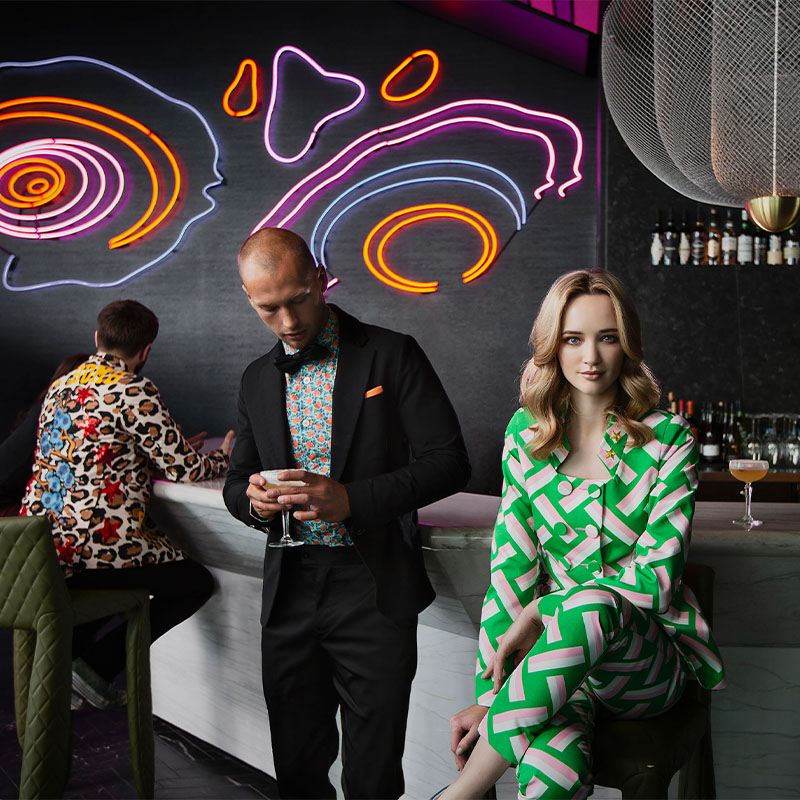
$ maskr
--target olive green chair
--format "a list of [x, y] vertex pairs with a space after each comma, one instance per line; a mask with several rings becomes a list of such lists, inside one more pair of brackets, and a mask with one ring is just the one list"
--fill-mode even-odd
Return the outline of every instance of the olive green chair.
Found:
[[[664, 714], [646, 720], [616, 720], [600, 715], [594, 738], [594, 782], [598, 785], [620, 789], [625, 800], [629, 798], [666, 798], [672, 777], [680, 770], [678, 793], [680, 798], [716, 798], [710, 724], [710, 693], [693, 680], [688, 684], [680, 701]], [[686, 564], [682, 579], [694, 592], [708, 622], [712, 624], [714, 572], [710, 567], [696, 564]]]
[[71, 647], [73, 626], [119, 613], [127, 613], [126, 666], [129, 733], [135, 786], [141, 798], [152, 798], [154, 791], [154, 749], [150, 687], [149, 648], [149, 597], [146, 590], [82, 591], [68, 589], [59, 564], [47, 520], [41, 517], [0, 518], [0, 627], [14, 628], [14, 661], [15, 707], [18, 737], [23, 752], [20, 782], [20, 798], [60, 798], [68, 778], [71, 756]]

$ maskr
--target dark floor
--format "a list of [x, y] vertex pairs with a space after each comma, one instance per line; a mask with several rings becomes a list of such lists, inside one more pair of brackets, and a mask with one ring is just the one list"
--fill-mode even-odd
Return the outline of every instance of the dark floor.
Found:
[[[155, 798], [212, 799], [237, 800], [241, 798], [277, 798], [277, 786], [272, 778], [210, 745], [157, 718], [154, 722], [155, 734]], [[125, 712], [89, 710], [74, 712], [73, 757], [70, 778], [64, 794], [64, 798], [136, 798], [128, 746], [127, 717]], [[11, 632], [0, 628], [0, 798], [9, 799], [18, 797], [21, 757], [14, 721], [11, 652]]]

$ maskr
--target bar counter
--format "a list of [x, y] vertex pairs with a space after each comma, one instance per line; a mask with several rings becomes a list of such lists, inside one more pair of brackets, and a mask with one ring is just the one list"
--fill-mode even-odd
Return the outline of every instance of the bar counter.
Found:
[[[742, 515], [745, 503], [697, 503], [690, 560], [711, 565], [716, 573], [714, 628], [724, 658], [730, 685], [713, 696], [712, 721], [718, 797], [796, 797], [800, 768], [796, 758], [800, 708], [800, 505], [780, 503], [753, 503], [753, 514], [765, 524], [749, 532], [732, 525], [731, 520]], [[222, 479], [195, 484], [154, 483], [152, 513], [159, 525], [214, 574], [219, 587], [210, 601], [193, 617], [160, 639], [152, 648], [154, 711], [161, 717], [273, 775], [269, 730], [260, 684], [260, 598], [265, 536], [229, 516], [221, 496]], [[449, 715], [472, 702], [472, 686], [480, 606], [489, 578], [489, 549], [499, 497], [462, 493], [420, 510], [426, 562], [438, 599], [419, 617], [419, 666], [412, 693], [405, 758], [406, 798], [427, 797], [456, 776], [449, 748]], [[504, 778], [498, 797], [514, 796], [513, 781]]]

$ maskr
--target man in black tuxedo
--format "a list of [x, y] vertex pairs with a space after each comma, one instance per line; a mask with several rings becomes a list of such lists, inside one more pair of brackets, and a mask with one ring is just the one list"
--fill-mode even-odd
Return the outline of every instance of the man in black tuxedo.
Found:
[[[262, 671], [279, 790], [283, 798], [335, 798], [328, 772], [338, 752], [337, 708], [342, 721], [343, 790], [347, 798], [398, 798], [404, 791], [402, 760], [410, 689], [416, 668], [416, 617], [435, 597], [424, 568], [415, 510], [464, 488], [471, 471], [456, 415], [433, 368], [412, 337], [361, 322], [325, 300], [327, 278], [301, 238], [287, 230], [271, 228], [253, 234], [239, 250], [239, 275], [251, 306], [279, 339], [272, 351], [247, 366], [240, 385], [238, 433], [224, 490], [225, 503], [233, 515], [255, 528], [266, 529], [270, 543], [280, 538], [280, 510], [291, 505], [291, 534], [305, 545], [286, 549], [266, 548], [262, 607]], [[299, 486], [265, 490], [264, 469], [282, 469], [280, 480], [303, 481]]]

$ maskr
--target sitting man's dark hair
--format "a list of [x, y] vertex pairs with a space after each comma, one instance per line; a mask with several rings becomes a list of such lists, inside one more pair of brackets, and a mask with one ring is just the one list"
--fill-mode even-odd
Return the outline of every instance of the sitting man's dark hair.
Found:
[[100, 349], [132, 357], [139, 353], [156, 339], [159, 326], [158, 319], [155, 314], [139, 302], [132, 300], [119, 300], [108, 304], [99, 312], [97, 320], [97, 344]]

